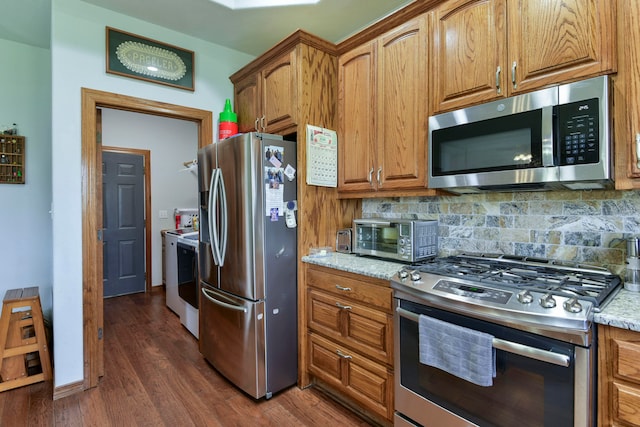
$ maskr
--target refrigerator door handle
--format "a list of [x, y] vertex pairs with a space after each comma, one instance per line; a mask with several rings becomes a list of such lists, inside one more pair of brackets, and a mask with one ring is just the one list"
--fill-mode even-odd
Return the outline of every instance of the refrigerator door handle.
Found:
[[218, 185], [218, 179], [222, 172], [218, 169], [214, 169], [212, 172], [210, 186], [208, 206], [209, 207], [208, 216], [209, 216], [208, 221], [209, 234], [211, 242], [213, 262], [219, 266], [221, 265], [219, 240], [217, 230], [218, 225], [217, 222], [217, 217]]
[[242, 306], [238, 306], [220, 301], [214, 298], [214, 296], [211, 292], [204, 288], [201, 288], [201, 291], [204, 296], [210, 301], [215, 304], [226, 308], [247, 313], [247, 308]]
[[223, 266], [226, 254], [228, 233], [228, 221], [227, 202], [225, 186], [223, 175], [221, 170], [219, 170], [219, 179], [218, 184], [220, 188], [221, 218], [221, 238], [219, 244], [218, 255], [220, 259], [219, 265]]

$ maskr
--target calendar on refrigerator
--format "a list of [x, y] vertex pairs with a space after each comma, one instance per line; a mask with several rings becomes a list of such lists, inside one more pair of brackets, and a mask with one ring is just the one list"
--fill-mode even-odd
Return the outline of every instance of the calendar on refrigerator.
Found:
[[335, 131], [310, 125], [307, 125], [307, 139], [306, 143], [307, 153], [307, 177], [306, 181], [308, 185], [312, 185], [330, 187], [337, 187], [337, 134]]

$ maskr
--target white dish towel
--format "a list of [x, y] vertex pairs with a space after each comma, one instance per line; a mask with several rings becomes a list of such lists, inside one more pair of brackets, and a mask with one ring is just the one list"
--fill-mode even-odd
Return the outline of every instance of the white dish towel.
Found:
[[492, 386], [496, 373], [496, 354], [493, 345], [493, 335], [476, 331], [423, 315], [419, 315], [419, 341], [420, 363], [441, 369], [449, 373], [465, 380], [481, 386]]

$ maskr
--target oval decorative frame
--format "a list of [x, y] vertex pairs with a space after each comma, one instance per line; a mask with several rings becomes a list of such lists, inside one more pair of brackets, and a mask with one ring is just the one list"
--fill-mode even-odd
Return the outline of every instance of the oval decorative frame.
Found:
[[185, 76], [187, 70], [186, 66], [180, 57], [175, 53], [168, 50], [132, 41], [125, 41], [116, 47], [116, 55], [121, 64], [131, 71], [141, 74], [156, 77], [163, 78], [167, 80], [176, 81]]
[[187, 90], [194, 91], [194, 81], [195, 55], [193, 51], [188, 50], [106, 26], [106, 72], [109, 73]]

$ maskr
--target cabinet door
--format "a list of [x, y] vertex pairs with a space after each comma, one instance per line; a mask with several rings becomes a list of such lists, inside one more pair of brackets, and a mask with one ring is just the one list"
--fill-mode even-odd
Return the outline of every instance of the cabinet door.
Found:
[[598, 371], [599, 378], [598, 401], [598, 409], [599, 425], [604, 427], [613, 426], [625, 427], [640, 426], [640, 376], [640, 369], [637, 364], [640, 357], [640, 332], [633, 331], [610, 326], [598, 325], [599, 340], [598, 355], [599, 360]]
[[425, 148], [426, 144], [428, 91], [427, 82], [427, 54], [426, 15], [417, 18], [378, 38], [377, 79], [377, 149], [376, 182], [378, 190], [392, 190], [402, 188], [422, 188], [426, 185], [425, 177], [426, 165]]
[[445, 2], [433, 11], [431, 34], [433, 49], [431, 73], [432, 79], [431, 88], [434, 101], [434, 112], [450, 110], [506, 96], [508, 92], [505, 87], [508, 72], [505, 68], [506, 62], [506, 0], [457, 0]]
[[614, 117], [615, 135], [614, 139], [615, 149], [616, 189], [640, 188], [640, 181], [634, 178], [640, 178], [640, 153], [638, 149], [640, 142], [640, 91], [640, 2], [636, 0], [618, 0], [618, 11], [620, 15], [618, 33], [619, 48], [623, 55], [619, 55], [618, 61], [618, 75], [615, 81], [615, 102]]
[[390, 420], [393, 413], [393, 376], [386, 368], [344, 348], [333, 342], [312, 333], [309, 336], [309, 369], [310, 373], [334, 388], [362, 404], [364, 408]]
[[287, 128], [295, 126], [296, 120], [295, 108], [296, 104], [296, 74], [295, 51], [291, 51], [266, 66], [261, 72], [260, 93], [262, 115], [264, 118], [264, 125], [266, 133], [277, 133]]
[[375, 81], [376, 76], [375, 67], [375, 61], [376, 51], [374, 43], [367, 43], [339, 57], [339, 110], [338, 127], [340, 140], [339, 144], [338, 185], [340, 191], [366, 191], [372, 188], [371, 179], [374, 173], [375, 155], [375, 110], [376, 104]]
[[258, 87], [258, 77], [255, 73], [246, 77], [242, 80], [236, 83], [234, 87], [235, 95], [235, 99], [234, 103], [236, 112], [238, 117], [238, 131], [241, 133], [251, 132], [256, 130], [256, 120], [259, 116]]
[[615, 71], [615, 27], [616, 7], [615, 2], [608, 0], [549, 0], [545, 1], [511, 0], [508, 4], [509, 51], [509, 64], [516, 63], [515, 74], [515, 85], [511, 89], [512, 93], [525, 92], [550, 84], [603, 74]]

